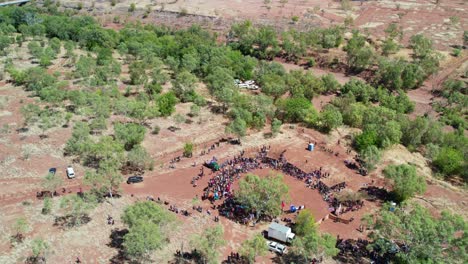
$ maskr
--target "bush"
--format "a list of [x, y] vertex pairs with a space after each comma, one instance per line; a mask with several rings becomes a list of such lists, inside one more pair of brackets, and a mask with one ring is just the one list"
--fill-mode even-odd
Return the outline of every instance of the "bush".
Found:
[[317, 116], [317, 112], [309, 100], [303, 97], [295, 97], [297, 98], [280, 99], [277, 103], [279, 117], [283, 120], [289, 122], [301, 122], [306, 121], [308, 115], [312, 115]]
[[190, 115], [193, 117], [198, 116], [200, 113], [200, 108], [201, 110], [200, 106], [199, 106], [195, 104], [193, 104], [190, 108]]
[[426, 189], [426, 183], [425, 179], [417, 174], [416, 169], [414, 165], [402, 164], [404, 165], [390, 165], [385, 168], [383, 172], [386, 178], [393, 180], [393, 192], [397, 201], [402, 202], [412, 197], [416, 194], [423, 194]]
[[138, 145], [128, 152], [127, 157], [127, 161], [129, 166], [136, 169], [141, 170], [149, 169], [153, 167], [154, 163], [150, 155], [146, 150], [146, 149], [141, 146]]
[[130, 12], [134, 12], [136, 9], [136, 4], [135, 3], [131, 3], [128, 10]]
[[459, 151], [453, 148], [449, 147], [443, 147], [440, 151], [433, 162], [433, 164], [437, 167], [440, 172], [446, 176], [451, 176], [455, 174], [459, 173], [462, 168], [464, 160], [463, 154]]
[[152, 131], [153, 136], [154, 135], [158, 135], [160, 131], [160, 127], [157, 125], [156, 124]]
[[173, 92], [168, 92], [156, 98], [156, 101], [159, 107], [159, 110], [162, 116], [170, 116], [175, 110], [175, 106], [178, 102], [177, 98]]
[[329, 132], [334, 129], [341, 125], [342, 125], [343, 119], [341, 114], [339, 110], [335, 107], [331, 105], [327, 105], [320, 114], [320, 123], [319, 125], [322, 130], [326, 132]]
[[377, 164], [380, 160], [381, 154], [379, 150], [376, 146], [370, 146], [360, 151], [360, 154], [361, 158], [364, 162], [363, 166], [368, 170], [370, 171], [374, 169]]
[[52, 199], [50, 197], [46, 197], [43, 202], [43, 207], [41, 213], [45, 215], [49, 214], [51, 212], [53, 203]]
[[271, 127], [272, 135], [275, 136], [279, 133], [281, 128], [282, 122], [279, 120], [275, 118], [274, 118], [271, 123]]
[[135, 145], [137, 145], [143, 141], [146, 132], [146, 128], [144, 126], [137, 124], [133, 123], [121, 124], [123, 123], [118, 123], [114, 125], [115, 136], [117, 140], [124, 144], [126, 150], [128, 151], [132, 149]]
[[247, 124], [245, 120], [239, 117], [236, 117], [226, 128], [226, 132], [234, 134], [240, 137], [242, 137], [246, 135], [247, 128]]
[[194, 149], [194, 144], [190, 142], [188, 142], [184, 144], [184, 151], [183, 153], [184, 157], [192, 157]]

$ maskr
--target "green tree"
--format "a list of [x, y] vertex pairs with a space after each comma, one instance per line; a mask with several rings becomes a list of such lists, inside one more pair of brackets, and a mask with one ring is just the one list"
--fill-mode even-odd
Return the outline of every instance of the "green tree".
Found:
[[294, 227], [295, 234], [299, 236], [304, 236], [311, 233], [316, 232], [317, 232], [317, 228], [314, 216], [313, 215], [310, 210], [306, 209], [300, 211], [296, 219], [296, 223]]
[[267, 242], [266, 240], [262, 235], [258, 234], [259, 235], [256, 235], [251, 239], [243, 241], [242, 246], [241, 244], [240, 254], [248, 259], [250, 263], [255, 263], [255, 258], [258, 256], [263, 256], [267, 254], [268, 250]]
[[396, 254], [388, 254], [391, 262], [398, 263], [464, 263], [466, 259], [466, 249], [468, 245], [466, 235], [468, 228], [466, 221], [460, 216], [451, 214], [443, 211], [440, 217], [435, 217], [425, 208], [417, 204], [404, 204], [404, 207], [398, 207], [393, 211], [389, 210], [390, 205], [386, 204], [374, 218], [372, 222], [372, 231], [369, 236], [373, 239], [372, 247], [382, 255], [391, 252], [395, 252], [395, 249], [402, 245], [406, 245], [409, 250], [398, 250]]
[[226, 128], [226, 132], [234, 134], [240, 137], [244, 137], [246, 135], [247, 125], [246, 121], [239, 117], [236, 117]]
[[338, 91], [341, 87], [341, 85], [336, 79], [334, 75], [330, 73], [324, 75], [323, 76], [322, 74], [321, 79], [323, 83], [324, 89], [326, 93], [334, 93]]
[[178, 101], [176, 96], [173, 92], [169, 92], [164, 94], [157, 97], [156, 100], [160, 112], [162, 116], [170, 116], [175, 110], [175, 105], [176, 105]]
[[393, 180], [393, 192], [396, 198], [400, 203], [412, 197], [416, 194], [423, 194], [426, 189], [426, 183], [425, 179], [417, 174], [416, 169], [414, 165], [405, 164], [401, 165], [390, 165], [385, 168], [383, 172], [386, 178]]
[[55, 54], [59, 54], [61, 50], [61, 43], [59, 39], [55, 37], [55, 38], [50, 39], [49, 41], [49, 45], [54, 52]]
[[215, 264], [219, 263], [219, 259], [220, 255], [219, 249], [226, 244], [224, 237], [224, 230], [222, 225], [215, 225], [217, 226], [206, 228], [203, 233], [198, 235], [194, 235], [190, 241], [191, 246], [195, 248], [199, 252], [200, 252], [203, 263], [211, 264]]
[[133, 148], [128, 152], [127, 157], [127, 161], [128, 165], [139, 170], [151, 169], [149, 170], [151, 170], [154, 164], [153, 160], [148, 152], [142, 146], [138, 145], [137, 146]]
[[126, 254], [132, 259], [139, 261], [151, 261], [149, 256], [152, 251], [163, 248], [167, 244], [166, 240], [176, 220], [175, 216], [160, 206], [152, 202], [146, 201], [144, 202], [138, 202], [126, 208], [122, 216], [122, 219], [125, 224], [129, 226], [129, 232], [124, 237], [124, 249]]
[[302, 122], [307, 120], [309, 116], [318, 116], [317, 112], [310, 101], [303, 97], [297, 97], [295, 98], [282, 99], [278, 100], [276, 104], [278, 108], [278, 117], [284, 121], [291, 122]]
[[123, 123], [118, 123], [114, 125], [115, 136], [117, 140], [124, 144], [126, 150], [129, 151], [135, 146], [141, 143], [145, 137], [146, 129], [144, 126], [137, 124], [133, 123], [121, 124]]
[[368, 170], [370, 171], [374, 169], [377, 164], [380, 160], [381, 155], [380, 151], [376, 146], [372, 145], [364, 149], [359, 153], [361, 157], [361, 158], [364, 162], [363, 166]]
[[1, 35], [3, 36], [0, 36], [0, 52], [3, 53], [6, 48], [11, 44], [11, 41], [9, 37], [5, 35]]
[[64, 47], [66, 51], [65, 57], [67, 58], [71, 58], [74, 57], [73, 50], [74, 52], [75, 47], [75, 43], [72, 41], [67, 41], [64, 43]]
[[126, 255], [132, 259], [142, 262], [144, 261], [151, 262], [150, 253], [155, 250], [163, 248], [167, 244], [165, 241], [165, 236], [161, 232], [160, 228], [157, 224], [150, 222], [142, 222], [142, 223], [135, 225], [130, 228], [128, 233], [124, 237], [124, 241], [123, 245], [125, 250]]
[[375, 146], [377, 145], [378, 137], [377, 133], [373, 130], [365, 130], [364, 132], [356, 136], [354, 140], [354, 144], [356, 148], [358, 151], [362, 151], [366, 149], [371, 146]]
[[295, 229], [297, 236], [292, 243], [291, 251], [287, 257], [291, 258], [290, 261], [298, 263], [308, 263], [311, 259], [316, 258], [318, 259], [322, 257], [330, 256], [332, 257], [337, 255], [339, 251], [336, 247], [336, 238], [328, 234], [320, 234], [317, 229], [315, 223], [315, 219], [309, 210], [302, 210], [298, 216]]
[[113, 159], [106, 159], [100, 161], [99, 166], [97, 172], [86, 171], [83, 182], [87, 185], [92, 186], [92, 191], [101, 197], [107, 194], [112, 198], [114, 193], [118, 190], [119, 186], [123, 182], [123, 178], [119, 169], [119, 163], [116, 164]]
[[134, 85], [139, 85], [144, 84], [147, 80], [147, 76], [145, 70], [146, 70], [146, 66], [144, 62], [140, 61], [135, 61], [129, 65], [130, 82]]
[[196, 84], [198, 81], [197, 77], [191, 73], [185, 70], [182, 71], [176, 75], [176, 77], [172, 83], [173, 87], [173, 90], [175, 94], [182, 102], [193, 101], [192, 97], [195, 90]]
[[125, 208], [122, 218], [123, 222], [131, 228], [134, 226], [138, 225], [141, 221], [147, 223], [153, 223], [157, 225], [161, 228], [167, 225], [174, 223], [175, 219], [176, 219], [174, 215], [170, 213], [164, 208], [153, 202], [146, 201], [142, 202], [138, 202], [132, 205]]
[[235, 197], [236, 201], [243, 205], [248, 210], [253, 210], [257, 212], [258, 217], [266, 216], [275, 217], [281, 214], [281, 202], [290, 200], [288, 192], [289, 190], [288, 186], [284, 184], [282, 174], [274, 175], [270, 175], [266, 177], [260, 177], [249, 173], [245, 178], [240, 180], [239, 185], [239, 190], [236, 192]]
[[274, 118], [271, 123], [271, 131], [273, 136], [276, 136], [280, 131], [282, 123], [281, 121], [275, 118]]
[[[363, 117], [367, 110], [367, 108], [364, 104], [360, 103], [352, 103], [347, 109], [343, 111], [343, 123], [352, 127], [362, 128], [363, 124]], [[376, 143], [372, 143], [370, 144], [374, 144]], [[376, 142], [376, 137], [375, 140]]]
[[327, 105], [320, 114], [320, 125], [321, 129], [327, 132], [329, 132], [334, 129], [343, 124], [343, 120], [342, 116], [339, 110], [335, 107], [331, 105]]
[[364, 36], [360, 35], [359, 31], [354, 30], [352, 38], [348, 42], [345, 48], [347, 55], [348, 66], [355, 71], [361, 71], [367, 67], [370, 64], [373, 57], [373, 53], [372, 49], [368, 46], [366, 46], [366, 40]]
[[418, 35], [413, 35], [410, 39], [410, 45], [414, 52], [415, 57], [418, 58], [423, 58], [431, 54], [433, 50], [432, 51], [433, 46], [432, 48], [433, 43], [432, 40], [428, 38], [421, 34], [416, 34]]
[[451, 176], [460, 172], [462, 168], [464, 163], [464, 159], [463, 154], [459, 151], [451, 147], [443, 147], [438, 154], [433, 162], [433, 163], [441, 173], [447, 176]]
[[275, 98], [278, 98], [284, 94], [287, 90], [284, 78], [280, 77], [282, 76], [270, 74], [262, 77], [262, 92]]

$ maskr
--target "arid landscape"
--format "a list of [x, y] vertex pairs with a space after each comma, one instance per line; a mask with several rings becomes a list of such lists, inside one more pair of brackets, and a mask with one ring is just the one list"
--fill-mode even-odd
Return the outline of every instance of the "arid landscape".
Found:
[[[0, 263], [430, 263], [468, 263], [468, 241], [467, 149], [468, 17], [466, 0], [428, 1], [373, 1], [259, 0], [63, 1], [34, 1], [0, 8]], [[269, 226], [273, 221], [292, 228], [296, 236], [292, 242], [269, 236]], [[271, 240], [285, 245], [287, 250], [272, 249]]]

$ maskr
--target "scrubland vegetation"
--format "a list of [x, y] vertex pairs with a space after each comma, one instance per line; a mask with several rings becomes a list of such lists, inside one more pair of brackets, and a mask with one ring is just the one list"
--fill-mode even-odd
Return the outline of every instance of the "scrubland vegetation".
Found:
[[[436, 177], [450, 181], [457, 179], [465, 184], [468, 180], [468, 141], [465, 135], [467, 96], [466, 81], [447, 79], [439, 92], [442, 99], [433, 106], [440, 117], [410, 116], [415, 107], [406, 92], [421, 86], [426, 79], [438, 71], [441, 55], [433, 49], [431, 40], [422, 35], [412, 36], [410, 41], [411, 57], [405, 58], [394, 55], [403, 47], [398, 43], [403, 33], [394, 23], [388, 27], [386, 40], [381, 47], [369, 44], [364, 34], [356, 30], [346, 39], [344, 27], [338, 26], [301, 32], [291, 30], [279, 33], [270, 26], [254, 26], [248, 21], [233, 25], [225, 43], [218, 43], [216, 35], [195, 25], [185, 30], [131, 23], [118, 31], [104, 28], [91, 17], [74, 15], [71, 11], [59, 12], [54, 4], [41, 9], [32, 6], [0, 8], [0, 52], [3, 56], [0, 76], [31, 93], [38, 101], [21, 106], [25, 129], [37, 125], [45, 138], [49, 129], [62, 126], [73, 126], [73, 132], [64, 149], [65, 154], [74, 157], [88, 169], [83, 179], [91, 191], [84, 194], [67, 196], [61, 199], [62, 219], [70, 229], [89, 222], [87, 213], [107, 196], [111, 198], [116, 195], [123, 180], [121, 170], [144, 171], [154, 169], [154, 160], [141, 144], [147, 133], [158, 134], [160, 127], [148, 125], [150, 119], [172, 116], [178, 103], [192, 103], [191, 115], [197, 116], [201, 108], [209, 106], [230, 119], [225, 131], [240, 138], [271, 125], [272, 136], [279, 134], [281, 124], [294, 122], [328, 134], [343, 125], [359, 129], [351, 141], [370, 171], [376, 167], [383, 151], [396, 144], [402, 144], [411, 151], [422, 153], [429, 161]], [[405, 202], [426, 189], [425, 181], [410, 164], [386, 167], [383, 174], [392, 181], [394, 194], [401, 210], [391, 214], [385, 204], [378, 215], [368, 217], [373, 241], [371, 246], [397, 263], [461, 263], [466, 260], [467, 230], [466, 222], [452, 214], [444, 213], [441, 218], [434, 218], [425, 208]], [[123, 243], [127, 257], [139, 261], [148, 260], [149, 253], [163, 247], [172, 227], [178, 225], [174, 217], [153, 203], [141, 202], [127, 208], [122, 216], [128, 230]], [[319, 256], [335, 256], [338, 252], [335, 238], [327, 234], [320, 234], [309, 211], [301, 211], [295, 229], [298, 236], [292, 246], [291, 258], [300, 262]], [[237, 200], [246, 206], [252, 206], [268, 199], [274, 204], [265, 204], [261, 211], [272, 218], [280, 214], [275, 206], [286, 192], [274, 177], [261, 180], [250, 174], [241, 182]], [[340, 49], [347, 55], [345, 60], [324, 62], [321, 66], [342, 68], [351, 75], [366, 73], [367, 78], [353, 78], [342, 86], [331, 73], [319, 77], [306, 70], [286, 70], [275, 58], [312, 67], [321, 53], [330, 49]], [[217, 226], [192, 239], [192, 245], [199, 250], [201, 260], [205, 263], [218, 263], [221, 227]], [[252, 263], [266, 252], [262, 236], [243, 242], [242, 253]], [[8, 55], [19, 47], [27, 47], [32, 67], [18, 67]], [[240, 90], [235, 84], [235, 79], [255, 80], [262, 89], [258, 92]], [[333, 100], [318, 111], [310, 101], [322, 95], [335, 95]], [[34, 244], [31, 259], [38, 260], [48, 245], [38, 239]], [[21, 242], [26, 224], [24, 219], [18, 219], [16, 241]], [[59, 184], [53, 176], [44, 178], [44, 186], [52, 192]], [[389, 241], [396, 241], [411, 248], [407, 251], [393, 252]], [[61, 73], [52, 67], [56, 59], [63, 59], [65, 71]], [[184, 145], [184, 156], [190, 157], [195, 148], [190, 141]], [[50, 213], [51, 199], [44, 201], [43, 214]], [[205, 97], [199, 92], [202, 85], [206, 85], [210, 97]], [[255, 197], [254, 192], [261, 189], [267, 197]], [[128, 68], [128, 75], [122, 75], [124, 66]], [[454, 128], [449, 133], [445, 126]], [[455, 233], [464, 230], [461, 236]]]

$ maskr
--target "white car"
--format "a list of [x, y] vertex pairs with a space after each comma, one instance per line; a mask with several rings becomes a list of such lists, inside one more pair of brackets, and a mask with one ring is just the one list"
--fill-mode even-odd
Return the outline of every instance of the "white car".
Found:
[[70, 166], [68, 166], [66, 170], [67, 177], [70, 179], [75, 178], [75, 174], [74, 169]]
[[287, 252], [285, 251], [287, 250], [286, 246], [281, 244], [277, 242], [271, 241], [267, 241], [268, 246], [269, 250], [276, 253], [280, 255], [282, 255]]

